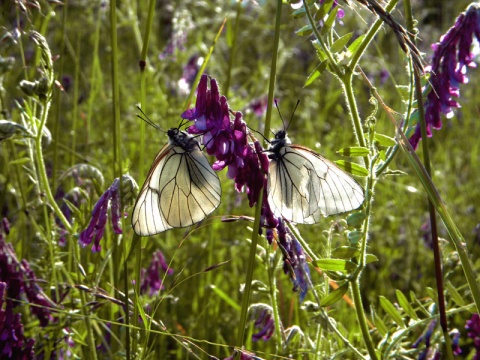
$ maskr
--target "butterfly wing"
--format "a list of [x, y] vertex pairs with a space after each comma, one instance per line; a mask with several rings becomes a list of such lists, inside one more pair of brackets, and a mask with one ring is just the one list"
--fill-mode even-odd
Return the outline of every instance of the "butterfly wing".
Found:
[[359, 207], [364, 202], [364, 195], [362, 187], [348, 174], [339, 168], [333, 163], [311, 150], [302, 146], [286, 144], [279, 150], [276, 159], [271, 161], [269, 166], [268, 191], [268, 201], [276, 216], [282, 216], [286, 219], [297, 223], [310, 224], [317, 223], [321, 217], [350, 211]]
[[156, 234], [172, 228], [190, 226], [202, 220], [217, 208], [220, 203], [221, 189], [218, 177], [211, 167], [203, 153], [198, 149], [187, 151], [180, 146], [171, 143], [164, 146], [157, 156], [136, 202], [132, 218], [132, 224], [135, 231], [138, 235], [145, 236]]

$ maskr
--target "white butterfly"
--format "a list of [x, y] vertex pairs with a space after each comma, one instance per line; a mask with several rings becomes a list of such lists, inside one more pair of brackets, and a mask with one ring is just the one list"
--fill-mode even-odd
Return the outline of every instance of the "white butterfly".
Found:
[[280, 216], [289, 221], [302, 224], [311, 224], [319, 222], [321, 217], [350, 211], [358, 208], [364, 202], [364, 193], [362, 187], [348, 174], [331, 162], [315, 152], [303, 146], [291, 144], [284, 130], [276, 133], [268, 148], [270, 162], [267, 189], [269, 204], [275, 216]]
[[156, 157], [138, 197], [135, 206], [132, 217], [132, 225], [135, 232], [141, 236], [154, 235], [172, 228], [186, 227], [201, 221], [217, 208], [220, 204], [221, 190], [219, 179], [201, 150], [199, 144], [195, 138], [186, 132], [175, 127], [167, 131], [169, 142], [160, 151]]

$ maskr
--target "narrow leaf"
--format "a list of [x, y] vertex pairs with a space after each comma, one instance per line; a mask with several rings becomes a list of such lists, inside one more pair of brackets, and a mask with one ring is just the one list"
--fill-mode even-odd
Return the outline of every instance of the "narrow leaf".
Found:
[[366, 254], [366, 264], [370, 264], [370, 263], [378, 261], [378, 258], [373, 254]]
[[349, 283], [348, 281], [333, 291], [331, 293], [321, 300], [320, 305], [322, 307], [330, 306], [337, 302], [341, 300], [344, 295], [347, 291], [349, 287]]
[[328, 31], [329, 32], [333, 25], [335, 21], [339, 7], [334, 7], [336, 8], [332, 8], [331, 11], [328, 16], [327, 19], [321, 29], [320, 35], [321, 34], [323, 36], [327, 35]]
[[412, 318], [416, 320], [418, 320], [418, 316], [406, 297], [403, 293], [403, 292], [397, 289], [396, 294], [397, 300], [401, 308]]
[[374, 139], [382, 146], [388, 147], [397, 145], [396, 144], [396, 142], [394, 138], [388, 136], [383, 134], [375, 133], [374, 138]]
[[393, 321], [399, 326], [403, 328], [405, 328], [405, 324], [400, 314], [394, 306], [388, 299], [383, 296], [379, 296], [380, 302], [380, 304], [387, 314], [389, 314]]
[[351, 174], [359, 176], [363, 176], [365, 177], [369, 175], [368, 171], [365, 167], [358, 165], [358, 164], [343, 160], [338, 160], [334, 162], [342, 169]]
[[309, 25], [305, 25], [305, 26], [295, 32], [297, 35], [302, 36], [307, 36], [311, 35], [313, 31], [312, 32], [312, 27]]
[[353, 43], [349, 45], [348, 49], [349, 51], [352, 55], [356, 52], [363, 40], [365, 36], [365, 34], [363, 34], [353, 41]]
[[369, 149], [364, 147], [350, 147], [346, 148], [343, 148], [337, 151], [337, 153], [343, 156], [356, 157], [361, 157], [369, 155]]
[[325, 60], [326, 61], [322, 61], [312, 72], [308, 77], [304, 85], [303, 86], [304, 88], [311, 84], [315, 80], [321, 75], [326, 68], [327, 66], [327, 61]]
[[387, 334], [388, 330], [385, 324], [381, 318], [376, 314], [374, 316], [374, 323], [381, 336], [383, 337]]
[[343, 259], [350, 259], [356, 256], [361, 252], [358, 248], [346, 246], [341, 246], [332, 250], [332, 256], [336, 258]]
[[353, 32], [349, 33], [348, 33], [337, 40], [332, 44], [330, 51], [333, 53], [335, 53], [343, 49], [349, 41], [353, 35]]
[[229, 296], [223, 291], [219, 288], [213, 285], [211, 285], [210, 288], [222, 299], [233, 308], [238, 311], [242, 310], [241, 309], [240, 305], [239, 305]]
[[320, 259], [313, 262], [314, 266], [319, 268], [323, 270], [336, 271], [347, 271], [352, 270], [356, 268], [356, 264], [352, 262], [347, 260], [337, 259]]
[[464, 306], [465, 304], [465, 302], [463, 298], [455, 287], [448, 281], [446, 284], [446, 288], [449, 294], [452, 298], [455, 303], [459, 306]]

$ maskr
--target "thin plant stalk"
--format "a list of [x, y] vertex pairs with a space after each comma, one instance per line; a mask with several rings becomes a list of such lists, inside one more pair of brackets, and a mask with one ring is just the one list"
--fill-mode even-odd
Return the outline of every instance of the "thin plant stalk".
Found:
[[224, 93], [227, 99], [229, 95], [230, 84], [231, 86], [232, 71], [234, 63], [236, 57], [237, 45], [237, 40], [238, 36], [240, 19], [242, 11], [242, 5], [243, 7], [242, 1], [238, 1], [237, 4], [236, 16], [233, 35], [232, 40], [231, 46], [231, 50], [228, 67], [227, 76], [225, 84]]
[[[427, 198], [429, 212], [433, 251], [434, 255], [434, 262], [436, 282], [438, 297], [438, 307], [440, 322], [445, 341], [446, 354], [449, 360], [453, 360], [453, 354], [450, 337], [448, 331], [448, 325], [447, 321], [443, 280], [443, 274], [439, 242], [437, 229], [436, 212], [431, 200]], [[429, 176], [431, 176], [431, 164], [430, 159], [425, 117], [425, 112], [423, 104], [423, 99], [421, 77], [418, 70], [416, 68], [414, 72], [415, 84], [415, 90], [421, 130], [423, 155], [425, 168]], [[411, 7], [410, 0], [405, 0], [404, 5], [407, 22], [407, 28], [412, 39], [415, 44], [413, 17]]]
[[[244, 342], [245, 330], [247, 322], [247, 316], [252, 288], [253, 270], [254, 270], [256, 250], [258, 242], [263, 195], [264, 189], [262, 188], [257, 201], [255, 211], [255, 216], [252, 234], [252, 239], [247, 266], [247, 271], [244, 292], [242, 302], [241, 314], [239, 324], [236, 344], [241, 348]], [[272, 59], [271, 63], [269, 87], [267, 107], [264, 134], [264, 136], [268, 136], [270, 131], [272, 108], [275, 87], [276, 69], [280, 32], [280, 28], [282, 8], [282, 0], [277, 0], [274, 42], [272, 52]]]
[[[117, 22], [116, 5], [116, 0], [110, 0], [110, 20], [111, 28], [110, 37], [112, 52], [111, 64], [112, 78], [112, 111], [113, 117], [112, 122], [114, 146], [114, 151], [113, 172], [120, 182], [122, 182], [121, 153], [121, 138], [120, 115], [119, 77], [118, 64]], [[113, 244], [113, 265], [116, 266], [120, 263], [121, 253], [127, 254], [126, 247], [126, 243], [122, 241], [123, 248], [118, 246], [118, 236], [112, 234]], [[126, 341], [125, 346], [127, 359], [131, 359], [130, 350], [130, 319], [128, 307], [125, 311], [125, 333]], [[123, 265], [124, 274], [123, 275], [124, 285], [125, 303], [129, 304], [129, 290], [128, 264], [124, 260]], [[119, 273], [115, 272], [114, 284], [117, 289]], [[119, 186], [120, 198], [123, 199], [122, 190], [122, 186]]]

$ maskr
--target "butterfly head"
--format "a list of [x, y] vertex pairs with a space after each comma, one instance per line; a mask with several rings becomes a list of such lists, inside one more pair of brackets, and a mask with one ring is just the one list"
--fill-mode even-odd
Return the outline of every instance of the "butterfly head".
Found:
[[270, 146], [268, 150], [269, 153], [270, 151], [269, 158], [272, 159], [277, 159], [281, 157], [280, 152], [280, 150], [288, 144], [290, 144], [290, 141], [287, 135], [285, 130], [279, 130], [279, 131], [275, 133], [275, 137], [270, 142]]
[[184, 131], [182, 131], [177, 128], [172, 128], [166, 131], [171, 143], [182, 148], [186, 151], [193, 151], [194, 149], [199, 147], [197, 140], [191, 135]]

